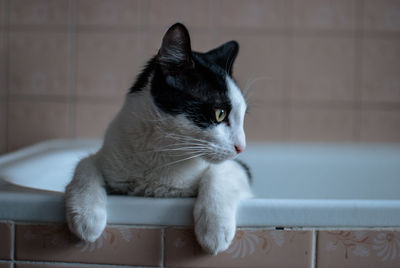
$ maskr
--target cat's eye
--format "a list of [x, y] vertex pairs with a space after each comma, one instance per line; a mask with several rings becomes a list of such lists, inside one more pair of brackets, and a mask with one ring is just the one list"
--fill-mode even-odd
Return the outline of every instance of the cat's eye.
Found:
[[225, 119], [226, 115], [226, 111], [223, 109], [216, 109], [215, 111], [216, 121], [219, 123], [223, 121]]

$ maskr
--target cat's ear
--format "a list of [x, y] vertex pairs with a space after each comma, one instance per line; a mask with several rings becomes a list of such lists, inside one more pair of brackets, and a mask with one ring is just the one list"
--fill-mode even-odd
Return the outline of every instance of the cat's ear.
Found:
[[210, 51], [205, 54], [208, 58], [210, 60], [218, 65], [226, 71], [230, 75], [232, 75], [232, 67], [235, 60], [238, 54], [239, 50], [239, 44], [235, 41], [230, 41]]
[[191, 49], [190, 38], [189, 33], [187, 29], [182, 23], [177, 23], [172, 25], [165, 34], [163, 38], [161, 47], [158, 53], [158, 59], [161, 64], [165, 65], [188, 66], [192, 66], [193, 64], [191, 53]]

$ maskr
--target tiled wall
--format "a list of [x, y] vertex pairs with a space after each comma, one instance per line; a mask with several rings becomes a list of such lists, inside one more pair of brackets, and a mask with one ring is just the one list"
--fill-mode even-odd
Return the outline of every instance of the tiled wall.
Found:
[[239, 83], [244, 90], [249, 90], [251, 108], [246, 121], [247, 140], [285, 141], [400, 142], [400, 0], [222, 0], [218, 1], [174, 0], [170, 1], [158, 0], [0, 0], [0, 154], [39, 141], [52, 138], [101, 137], [107, 124], [119, 108], [125, 93], [146, 60], [157, 51], [163, 32], [175, 21], [183, 22], [190, 28], [194, 49], [205, 51], [231, 39], [237, 39], [242, 47], [235, 69]]
[[198, 245], [191, 229], [154, 227], [148, 228], [129, 226], [109, 226], [98, 240], [94, 243], [85, 243], [72, 236], [64, 224], [33, 224], [6, 222], [0, 222], [0, 268], [11, 268], [14, 263], [14, 268], [29, 268], [112, 267], [144, 267], [228, 267], [246, 267], [323, 268], [327, 267], [354, 268], [375, 267], [386, 268], [399, 267], [400, 263], [399, 245], [400, 241], [400, 230], [359, 230], [355, 231], [305, 230], [289, 230], [255, 229], [238, 230], [233, 242], [228, 250], [215, 256], [205, 254]]

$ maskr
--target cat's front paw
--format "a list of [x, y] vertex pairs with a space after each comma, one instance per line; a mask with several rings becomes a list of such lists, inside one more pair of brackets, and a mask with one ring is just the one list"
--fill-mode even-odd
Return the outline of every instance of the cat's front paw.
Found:
[[236, 227], [235, 219], [234, 215], [220, 215], [204, 208], [195, 208], [194, 214], [195, 226], [195, 231], [197, 239], [202, 248], [206, 251], [214, 255], [226, 250], [230, 245], [235, 235]]
[[94, 207], [87, 210], [78, 209], [73, 211], [67, 210], [66, 220], [71, 231], [81, 239], [89, 242], [93, 242], [99, 238], [103, 232], [106, 226], [106, 209], [102, 207]]

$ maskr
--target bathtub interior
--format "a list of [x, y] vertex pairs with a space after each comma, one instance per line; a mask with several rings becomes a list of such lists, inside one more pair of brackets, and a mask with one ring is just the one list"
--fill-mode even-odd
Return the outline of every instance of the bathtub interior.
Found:
[[[252, 186], [255, 198], [280, 199], [332, 199], [385, 200], [400, 200], [400, 145], [371, 145], [303, 144], [279, 144], [257, 143], [259, 144], [249, 144], [247, 150], [239, 157], [250, 166], [253, 175]], [[46, 142], [0, 157], [0, 178], [18, 186], [42, 190], [62, 192], [72, 177], [73, 171], [76, 164], [81, 158], [96, 151], [100, 147], [101, 141], [97, 140], [58, 140]]]

